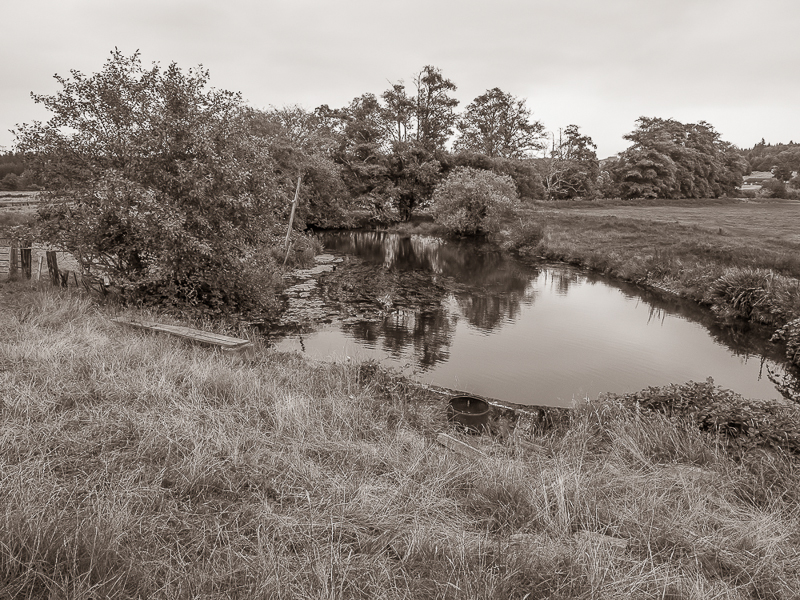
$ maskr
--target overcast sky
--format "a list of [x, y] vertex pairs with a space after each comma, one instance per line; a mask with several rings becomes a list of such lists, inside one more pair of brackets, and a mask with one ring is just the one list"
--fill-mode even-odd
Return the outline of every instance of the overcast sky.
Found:
[[30, 99], [30, 92], [52, 94], [59, 88], [53, 74], [68, 75], [70, 68], [89, 74], [99, 70], [115, 46], [128, 55], [140, 49], [144, 64], [177, 62], [183, 69], [201, 64], [210, 70], [212, 87], [240, 91], [251, 106], [262, 108], [297, 103], [311, 110], [322, 103], [338, 108], [364, 92], [380, 93], [399, 79], [409, 84], [424, 65], [434, 65], [458, 86], [459, 109], [493, 86], [525, 99], [534, 116], [552, 132], [574, 123], [595, 140], [600, 158], [619, 152], [629, 145], [621, 137], [633, 129], [638, 116], [672, 118], [685, 122], [708, 121], [730, 142], [749, 148], [763, 137], [770, 143], [800, 141], [800, 0], [409, 0], [192, 0], [13, 0], [4, 4], [0, 51], [0, 147], [11, 149], [15, 124], [47, 119], [48, 113]]

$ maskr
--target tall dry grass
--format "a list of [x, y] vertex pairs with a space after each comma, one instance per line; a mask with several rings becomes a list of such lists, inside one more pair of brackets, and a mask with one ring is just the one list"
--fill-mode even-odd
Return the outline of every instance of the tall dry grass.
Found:
[[441, 398], [369, 365], [310, 363], [295, 355], [276, 354], [258, 343], [256, 360], [240, 361], [169, 338], [122, 330], [107, 321], [112, 309], [98, 308], [86, 299], [8, 284], [1, 289], [0, 327], [0, 597], [19, 598], [692, 598], [796, 598], [800, 583], [800, 481], [796, 458], [777, 450], [752, 450], [734, 462], [714, 436], [657, 413], [646, 418], [613, 401], [586, 402], [567, 421], [543, 434], [523, 421], [509, 438], [475, 440], [489, 456], [478, 460], [457, 456], [434, 442], [436, 433], [447, 430]]

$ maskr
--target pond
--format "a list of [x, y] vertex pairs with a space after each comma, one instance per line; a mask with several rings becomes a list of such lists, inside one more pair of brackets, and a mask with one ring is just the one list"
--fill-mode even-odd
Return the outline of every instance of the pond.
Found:
[[425, 382], [514, 403], [569, 407], [577, 398], [595, 397], [601, 392], [632, 392], [651, 386], [712, 378], [716, 384], [748, 397], [779, 398], [774, 373], [783, 373], [782, 350], [768, 342], [771, 330], [743, 322], [728, 327], [717, 323], [710, 312], [693, 303], [670, 298], [559, 264], [526, 265], [483, 243], [369, 231], [321, 233], [325, 250], [339, 261], [335, 270], [317, 274], [316, 280], [302, 282], [288, 304], [298, 303], [274, 344], [279, 350], [300, 352], [322, 360], [374, 359]]

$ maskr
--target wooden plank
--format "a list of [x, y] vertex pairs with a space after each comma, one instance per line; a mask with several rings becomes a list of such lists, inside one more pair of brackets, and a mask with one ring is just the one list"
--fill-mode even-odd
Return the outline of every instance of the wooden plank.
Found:
[[444, 433], [440, 433], [437, 437], [437, 442], [451, 450], [459, 454], [473, 458], [487, 458], [487, 455], [481, 451], [471, 446]]
[[111, 320], [118, 324], [126, 325], [157, 332], [164, 333], [203, 344], [219, 346], [228, 351], [238, 351], [243, 349], [252, 345], [249, 340], [222, 335], [186, 327], [174, 325], [169, 325], [143, 320], [119, 318], [115, 318]]

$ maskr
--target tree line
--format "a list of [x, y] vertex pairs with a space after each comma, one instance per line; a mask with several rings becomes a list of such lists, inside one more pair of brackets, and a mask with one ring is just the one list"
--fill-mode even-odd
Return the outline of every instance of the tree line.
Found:
[[[434, 66], [424, 66], [408, 88], [402, 81], [391, 84], [380, 96], [365, 92], [343, 107], [320, 106], [311, 111], [297, 105], [260, 111], [246, 105], [238, 93], [209, 88], [209, 72], [201, 68], [184, 71], [176, 65], [144, 67], [138, 53], [127, 57], [116, 49], [98, 73], [55, 76], [62, 89], [52, 95], [33, 95], [52, 115], [49, 121], [23, 125], [16, 133], [15, 156], [25, 159], [25, 176], [44, 188], [48, 202], [39, 210], [38, 235], [76, 255], [86, 268], [99, 267], [120, 283], [126, 293], [180, 306], [201, 306], [213, 311], [259, 309], [263, 291], [280, 288], [280, 264], [300, 262], [312, 255], [314, 241], [300, 232], [308, 225], [329, 227], [353, 224], [354, 214], [378, 223], [407, 219], [418, 209], [437, 203], [436, 212], [457, 231], [474, 232], [496, 226], [505, 211], [517, 201], [604, 196], [700, 197], [732, 194], [748, 166], [743, 156], [707, 123], [685, 124], [669, 119], [641, 118], [628, 136], [631, 148], [600, 165], [593, 140], [573, 124], [549, 135], [522, 99], [494, 87], [457, 112], [456, 85]], [[287, 249], [282, 242], [298, 178], [300, 185], [296, 230]]]

